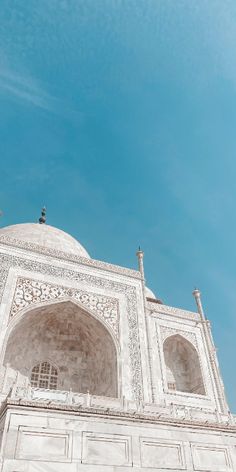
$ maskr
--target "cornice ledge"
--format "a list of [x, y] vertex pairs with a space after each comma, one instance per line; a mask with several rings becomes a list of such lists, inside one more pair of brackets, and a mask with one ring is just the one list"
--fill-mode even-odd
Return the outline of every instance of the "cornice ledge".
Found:
[[66, 252], [44, 247], [37, 244], [31, 243], [6, 236], [0, 236], [0, 244], [29, 251], [35, 253], [48, 256], [56, 259], [68, 261], [77, 264], [79, 264], [104, 270], [134, 278], [139, 279], [141, 278], [140, 272], [136, 270], [123, 267], [109, 263], [97, 260], [87, 258], [72, 254]]
[[173, 315], [184, 318], [192, 319], [197, 321], [201, 319], [200, 318], [199, 313], [186, 310], [161, 304], [156, 304], [158, 303], [148, 301], [147, 304], [147, 308], [151, 315], [155, 315], [155, 313], [162, 314], [168, 314]]
[[0, 412], [0, 418], [4, 415], [9, 408], [30, 408], [36, 410], [51, 410], [78, 415], [85, 417], [93, 416], [102, 418], [107, 417], [114, 420], [118, 418], [122, 420], [136, 422], [168, 425], [177, 427], [181, 427], [197, 429], [201, 428], [202, 429], [236, 433], [236, 426], [228, 423], [217, 423], [205, 421], [197, 421], [185, 419], [179, 419], [168, 417], [164, 417], [158, 414], [154, 415], [147, 414], [137, 411], [132, 411], [132, 412], [121, 410], [104, 409], [84, 407], [76, 407], [72, 405], [66, 405], [55, 403], [50, 403], [46, 404], [42, 402], [37, 402], [28, 400], [14, 399], [8, 398], [2, 405]]

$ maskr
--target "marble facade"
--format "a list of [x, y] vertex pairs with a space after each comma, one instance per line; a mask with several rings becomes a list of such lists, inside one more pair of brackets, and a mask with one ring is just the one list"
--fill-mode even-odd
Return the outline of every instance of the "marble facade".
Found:
[[79, 472], [177, 471], [228, 472], [236, 471], [236, 420], [227, 405], [209, 321], [203, 316], [199, 291], [195, 293], [197, 313], [163, 305], [145, 286], [141, 252], [139, 252], [139, 271], [131, 270], [91, 259], [86, 250], [70, 236], [48, 225], [26, 224], [0, 229], [0, 360], [1, 442], [0, 463], [2, 472]]

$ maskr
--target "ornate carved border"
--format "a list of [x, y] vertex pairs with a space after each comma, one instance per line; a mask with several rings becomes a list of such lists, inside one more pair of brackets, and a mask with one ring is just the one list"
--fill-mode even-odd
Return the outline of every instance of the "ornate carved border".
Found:
[[117, 338], [119, 337], [119, 310], [117, 298], [107, 297], [83, 290], [68, 288], [61, 285], [57, 285], [35, 280], [19, 277], [17, 280], [10, 316], [11, 317], [15, 316], [19, 311], [25, 308], [30, 307], [38, 303], [66, 298], [77, 301], [82, 305], [99, 315], [105, 322], [109, 324]]
[[52, 264], [39, 262], [8, 254], [0, 254], [0, 265], [1, 269], [0, 276], [0, 300], [1, 300], [8, 273], [11, 267], [19, 267], [25, 270], [38, 273], [69, 280], [83, 282], [92, 286], [110, 290], [125, 295], [127, 302], [127, 309], [129, 332], [129, 344], [130, 358], [132, 373], [132, 387], [134, 398], [140, 402], [143, 398], [143, 392], [141, 366], [141, 357], [139, 343], [139, 336], [137, 314], [137, 306], [136, 287], [120, 282], [104, 279], [100, 277], [79, 272], [75, 268], [74, 270], [55, 266]]

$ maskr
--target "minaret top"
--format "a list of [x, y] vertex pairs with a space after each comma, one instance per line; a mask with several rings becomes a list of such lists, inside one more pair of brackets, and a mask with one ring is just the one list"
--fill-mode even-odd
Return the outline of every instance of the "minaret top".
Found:
[[195, 299], [197, 307], [198, 312], [203, 320], [204, 318], [205, 320], [205, 317], [202, 305], [201, 298], [201, 293], [199, 289], [195, 288], [193, 292], [193, 295]]

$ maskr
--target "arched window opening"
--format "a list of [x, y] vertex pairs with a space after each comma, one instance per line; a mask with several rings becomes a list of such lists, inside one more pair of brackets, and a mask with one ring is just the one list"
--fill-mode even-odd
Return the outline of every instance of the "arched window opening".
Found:
[[33, 367], [31, 374], [31, 385], [32, 387], [41, 388], [51, 389], [56, 390], [57, 388], [58, 377], [58, 373], [57, 369], [48, 362], [46, 361], [39, 363]]
[[205, 391], [201, 368], [197, 351], [192, 344], [180, 335], [173, 335], [166, 339], [163, 346], [166, 371], [167, 386], [169, 390], [205, 395]]

